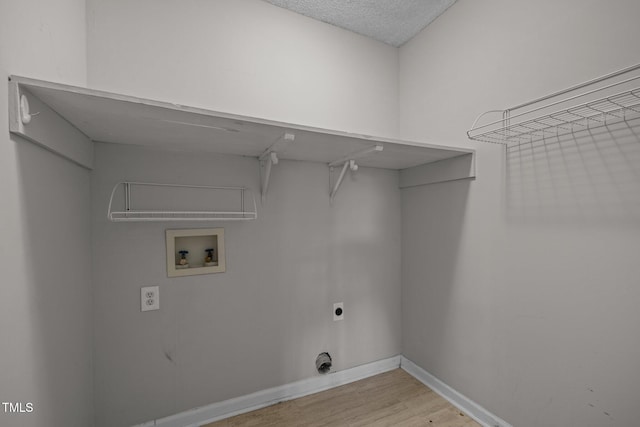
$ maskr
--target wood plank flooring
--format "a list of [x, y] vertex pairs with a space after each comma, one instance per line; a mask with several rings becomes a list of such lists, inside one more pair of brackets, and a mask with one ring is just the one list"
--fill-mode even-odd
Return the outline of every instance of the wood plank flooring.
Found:
[[201, 427], [290, 427], [334, 427], [338, 426], [353, 427], [416, 427], [420, 426], [439, 427], [480, 427], [480, 425], [461, 412], [444, 399], [401, 369], [397, 369], [392, 371], [325, 391], [205, 425]]

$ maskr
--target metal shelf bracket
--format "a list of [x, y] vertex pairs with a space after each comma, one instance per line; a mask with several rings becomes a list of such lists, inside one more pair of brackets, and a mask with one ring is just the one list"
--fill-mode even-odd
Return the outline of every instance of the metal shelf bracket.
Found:
[[291, 143], [295, 140], [295, 135], [291, 133], [285, 133], [265, 151], [259, 156], [261, 185], [261, 200], [263, 204], [266, 200], [266, 196], [268, 191], [271, 176], [271, 172], [273, 165], [277, 165], [279, 161], [277, 153], [283, 150]]
[[340, 173], [337, 179], [333, 185], [330, 185], [331, 189], [330, 194], [330, 202], [332, 205], [336, 195], [343, 181], [345, 175], [348, 168], [353, 172], [358, 171], [358, 166], [355, 160], [369, 155], [370, 154], [382, 152], [384, 147], [381, 143], [376, 145], [356, 152], [351, 153], [346, 156], [344, 156], [337, 160], [328, 164], [330, 176], [330, 182], [331, 182], [334, 170], [336, 166], [342, 165]]

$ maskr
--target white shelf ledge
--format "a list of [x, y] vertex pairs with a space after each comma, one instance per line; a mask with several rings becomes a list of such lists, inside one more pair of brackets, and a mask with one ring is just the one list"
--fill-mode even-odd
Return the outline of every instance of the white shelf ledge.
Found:
[[[9, 100], [10, 132], [31, 141], [88, 169], [93, 169], [93, 142], [143, 146], [151, 148], [255, 157], [260, 169], [261, 198], [264, 204], [269, 187], [272, 168], [280, 160], [294, 160], [327, 163], [330, 176], [333, 167], [339, 165], [342, 172], [328, 193], [329, 200], [333, 200], [349, 165], [354, 172], [360, 167], [382, 168], [400, 171], [404, 187], [475, 178], [475, 150], [444, 145], [357, 134], [224, 113], [198, 108], [11, 75], [9, 82]], [[229, 209], [200, 209], [182, 208], [135, 209], [130, 205], [123, 209], [109, 208], [109, 221], [174, 221], [251, 220], [257, 217], [254, 196], [252, 211]]]
[[[10, 99], [11, 132], [26, 138], [91, 169], [92, 165], [91, 141], [146, 146], [152, 148], [248, 156], [258, 158], [284, 135], [295, 135], [295, 143], [277, 147], [277, 157], [281, 160], [297, 160], [328, 163], [354, 152], [367, 149], [382, 143], [385, 152], [359, 160], [359, 166], [400, 170], [468, 154], [474, 154], [474, 150], [449, 146], [350, 133], [219, 112], [198, 108], [16, 76], [10, 76], [9, 91], [14, 94]], [[20, 99], [24, 94], [36, 114], [27, 125], [20, 121]], [[57, 138], [58, 132], [48, 132], [53, 122], [59, 127], [72, 134], [74, 138]], [[68, 140], [73, 140], [73, 146], [69, 145]], [[39, 104], [47, 107], [40, 110]]]

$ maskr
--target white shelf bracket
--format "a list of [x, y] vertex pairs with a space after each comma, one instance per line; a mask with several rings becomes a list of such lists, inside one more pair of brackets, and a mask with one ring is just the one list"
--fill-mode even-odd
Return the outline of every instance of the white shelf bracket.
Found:
[[383, 151], [383, 145], [377, 143], [377, 145], [355, 152], [349, 154], [333, 162], [329, 163], [330, 179], [333, 176], [334, 168], [342, 163], [342, 169], [335, 183], [331, 186], [330, 199], [330, 203], [333, 204], [335, 196], [343, 181], [345, 175], [348, 168], [353, 172], [358, 171], [358, 166], [355, 160], [368, 156], [369, 154], [378, 153]]
[[[330, 203], [333, 204], [334, 199], [337, 192], [344, 178], [344, 176], [348, 167], [349, 167], [350, 161], [345, 161], [342, 168], [339, 176], [332, 188], [330, 195]], [[330, 166], [330, 173], [332, 173], [334, 168]], [[353, 164], [357, 167], [357, 165]]]
[[291, 133], [285, 133], [265, 151], [259, 156], [261, 184], [261, 200], [263, 204], [266, 200], [266, 196], [268, 191], [271, 175], [273, 165], [277, 165], [279, 161], [277, 153], [284, 150], [291, 143], [295, 140], [295, 135]]

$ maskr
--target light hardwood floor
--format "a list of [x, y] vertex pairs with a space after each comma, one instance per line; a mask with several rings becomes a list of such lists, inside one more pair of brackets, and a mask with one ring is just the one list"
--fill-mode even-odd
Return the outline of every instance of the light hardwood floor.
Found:
[[392, 371], [322, 392], [278, 404], [251, 412], [208, 424], [201, 427], [250, 427], [254, 426], [275, 427], [331, 427], [342, 426], [355, 427], [359, 426], [366, 427], [400, 426], [409, 427], [425, 426], [436, 427], [479, 427], [480, 425], [461, 412], [444, 399], [401, 369], [397, 369]]

